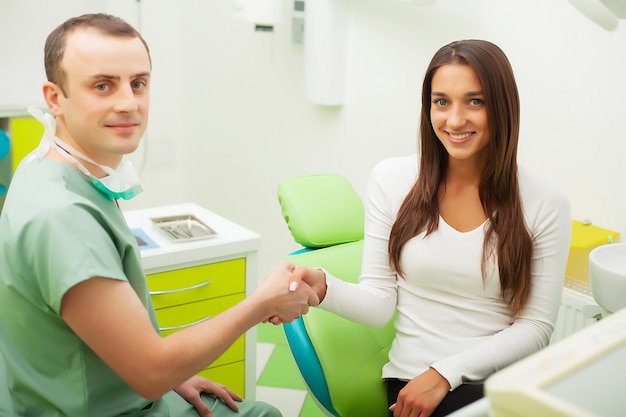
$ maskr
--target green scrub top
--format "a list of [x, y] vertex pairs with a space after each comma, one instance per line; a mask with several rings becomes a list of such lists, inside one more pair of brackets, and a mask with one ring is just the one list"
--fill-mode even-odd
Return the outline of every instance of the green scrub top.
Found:
[[[141, 397], [104, 363], [66, 324], [60, 315], [62, 296], [73, 286], [88, 279], [100, 276], [129, 282], [148, 311], [154, 327], [158, 333], [156, 316], [149, 294], [136, 238], [128, 227], [117, 205], [92, 185], [87, 177], [70, 165], [47, 159], [35, 159], [29, 165], [21, 164], [13, 177], [0, 219], [0, 354], [5, 358], [7, 374], [4, 383], [8, 384], [15, 414], [6, 414], [4, 402], [0, 408], [0, 417], [30, 416], [81, 417], [198, 417], [196, 409], [172, 390], [158, 400], [151, 402]], [[276, 408], [263, 402], [245, 401], [238, 403], [239, 412], [234, 412], [214, 396], [203, 394], [202, 399], [211, 409], [214, 417], [280, 417], [280, 412]], [[6, 397], [6, 390], [0, 393], [0, 402]]]
[[148, 291], [136, 239], [128, 227], [118, 206], [94, 187], [85, 176], [72, 166], [54, 160], [36, 159], [26, 166], [20, 165], [13, 179], [0, 218], [0, 335], [0, 350], [5, 359], [12, 383], [11, 394], [18, 415], [46, 416], [83, 416], [106, 417], [136, 414], [150, 403], [135, 392], [96, 355], [66, 324], [60, 314], [62, 297], [71, 287], [90, 278], [100, 276], [129, 282], [149, 312], [156, 332], [159, 328]]

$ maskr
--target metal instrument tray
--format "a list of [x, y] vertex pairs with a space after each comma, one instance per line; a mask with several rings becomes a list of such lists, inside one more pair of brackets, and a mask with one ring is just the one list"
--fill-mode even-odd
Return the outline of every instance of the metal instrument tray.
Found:
[[156, 227], [160, 231], [173, 242], [186, 242], [214, 238], [218, 233], [213, 229], [191, 214], [185, 214], [179, 215], [155, 218], [150, 219]]

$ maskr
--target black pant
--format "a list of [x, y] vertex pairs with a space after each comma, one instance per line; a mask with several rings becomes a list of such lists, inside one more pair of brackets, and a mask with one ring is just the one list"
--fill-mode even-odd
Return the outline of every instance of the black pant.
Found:
[[[484, 396], [484, 384], [463, 384], [454, 390], [449, 392], [440, 404], [434, 411], [431, 417], [443, 417], [473, 402], [478, 400]], [[396, 402], [400, 390], [406, 385], [408, 381], [393, 379], [385, 379], [387, 385], [388, 407]], [[390, 416], [393, 417], [393, 412], [390, 412]]]

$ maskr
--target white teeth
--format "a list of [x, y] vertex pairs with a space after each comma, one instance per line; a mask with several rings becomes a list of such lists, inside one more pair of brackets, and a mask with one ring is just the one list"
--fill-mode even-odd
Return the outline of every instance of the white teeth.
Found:
[[471, 134], [471, 132], [467, 132], [469, 133], [459, 134], [461, 135], [456, 135], [449, 133], [449, 135], [452, 139], [457, 140], [461, 140], [466, 138], [470, 136]]

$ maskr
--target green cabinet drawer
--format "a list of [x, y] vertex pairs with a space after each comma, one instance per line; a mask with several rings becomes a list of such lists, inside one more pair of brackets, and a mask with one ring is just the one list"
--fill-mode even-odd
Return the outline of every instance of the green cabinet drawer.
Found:
[[[246, 258], [217, 262], [151, 274], [147, 274], [147, 282], [161, 332], [164, 337], [175, 332], [209, 319], [243, 300], [245, 296], [246, 274]], [[241, 395], [245, 395], [245, 335], [242, 335], [218, 358], [207, 368], [198, 374], [218, 383], [223, 384]]]
[[[208, 319], [229, 308], [244, 299], [244, 293], [238, 294], [190, 303], [182, 305], [155, 310], [162, 336], [166, 336], [172, 333]], [[212, 367], [238, 361], [243, 361], [245, 356], [245, 336], [243, 335], [237, 339], [235, 343], [220, 356], [211, 366]]]
[[148, 286], [155, 309], [159, 309], [222, 296], [229, 294], [241, 293], [245, 292], [245, 258], [238, 259], [157, 273], [147, 275]]
[[212, 381], [226, 386], [236, 393], [245, 398], [246, 396], [244, 384], [245, 378], [245, 370], [244, 361], [233, 363], [227, 365], [208, 368], [200, 372], [198, 375], [202, 376]]

